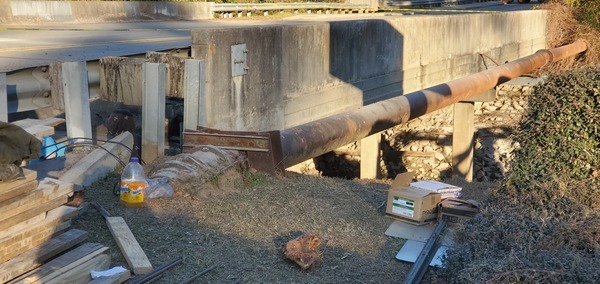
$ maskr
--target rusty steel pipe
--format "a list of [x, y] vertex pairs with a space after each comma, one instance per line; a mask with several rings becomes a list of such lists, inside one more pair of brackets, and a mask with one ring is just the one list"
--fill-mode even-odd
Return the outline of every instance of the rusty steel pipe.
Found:
[[282, 156], [284, 167], [289, 167], [311, 158], [315, 157], [389, 128], [479, 94], [496, 86], [535, 70], [551, 62], [555, 62], [579, 54], [587, 49], [585, 42], [579, 40], [571, 44], [552, 49], [539, 50], [535, 54], [468, 76], [421, 90], [365, 106], [353, 111], [338, 114], [281, 131]]

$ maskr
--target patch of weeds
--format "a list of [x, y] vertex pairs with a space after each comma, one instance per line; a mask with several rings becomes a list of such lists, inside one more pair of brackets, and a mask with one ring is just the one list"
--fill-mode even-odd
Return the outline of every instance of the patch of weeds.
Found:
[[259, 187], [267, 182], [268, 177], [267, 174], [260, 172], [252, 172], [248, 170], [244, 170], [242, 173], [242, 179], [246, 187], [252, 189]]

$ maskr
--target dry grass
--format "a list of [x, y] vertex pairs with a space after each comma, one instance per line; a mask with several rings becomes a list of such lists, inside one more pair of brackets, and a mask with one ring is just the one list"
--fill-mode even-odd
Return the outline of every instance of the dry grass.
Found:
[[579, 39], [585, 41], [588, 46], [587, 51], [582, 55], [568, 58], [547, 66], [541, 72], [546, 72], [557, 73], [574, 68], [586, 66], [596, 66], [600, 64], [600, 31], [597, 30], [587, 25], [579, 23], [576, 18], [577, 9], [566, 5], [559, 1], [554, 0], [539, 6], [540, 9], [550, 10], [550, 14], [548, 22], [548, 29], [547, 33], [548, 39], [548, 47], [551, 48], [557, 47], [572, 43]]

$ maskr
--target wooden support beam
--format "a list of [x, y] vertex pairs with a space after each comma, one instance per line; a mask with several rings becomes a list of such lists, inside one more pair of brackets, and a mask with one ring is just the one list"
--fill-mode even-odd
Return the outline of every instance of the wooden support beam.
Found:
[[144, 76], [142, 89], [143, 91], [142, 98], [142, 158], [146, 163], [150, 163], [159, 157], [164, 156], [165, 140], [165, 113], [166, 79], [166, 66], [162, 63], [143, 63], [143, 74]]
[[61, 78], [63, 86], [66, 122], [67, 126], [67, 134], [68, 138], [81, 137], [91, 139], [92, 135], [90, 109], [88, 76], [85, 62], [65, 62], [61, 64]]
[[8, 99], [7, 90], [6, 77], [6, 73], [0, 73], [0, 121], [4, 122], [8, 122]]
[[184, 83], [184, 129], [196, 130], [199, 125], [204, 127], [207, 125], [206, 116], [206, 97], [205, 93], [206, 69], [204, 60], [187, 59], [185, 60]]
[[5, 262], [0, 265], [0, 283], [4, 283], [22, 274], [42, 265], [46, 261], [83, 241], [87, 236], [87, 232], [76, 229], [72, 229], [56, 237], [51, 239], [43, 244], [33, 248], [24, 253]]
[[130, 268], [134, 274], [145, 274], [150, 273], [153, 269], [149, 260], [133, 234], [122, 217], [107, 217], [106, 221], [110, 231], [124, 256]]
[[452, 159], [453, 175], [463, 178], [470, 183], [473, 179], [473, 156], [474, 134], [474, 102], [459, 102], [454, 105], [454, 122]]
[[361, 158], [360, 161], [360, 179], [374, 179], [378, 178], [380, 174], [379, 155], [380, 152], [381, 134], [377, 133], [362, 139], [361, 138], [360, 145]]

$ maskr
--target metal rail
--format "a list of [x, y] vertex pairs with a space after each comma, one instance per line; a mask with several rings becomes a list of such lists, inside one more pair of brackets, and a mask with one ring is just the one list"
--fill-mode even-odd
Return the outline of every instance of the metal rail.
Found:
[[588, 48], [584, 41], [579, 40], [571, 44], [557, 48], [541, 50], [532, 55], [471, 75], [455, 80], [401, 96], [378, 102], [353, 111], [338, 114], [281, 131], [282, 163], [286, 168], [333, 150], [389, 128], [479, 94], [505, 82], [535, 70], [551, 62], [555, 62], [583, 52]]
[[402, 284], [416, 284], [420, 283], [424, 275], [440, 244], [440, 240], [443, 232], [446, 227], [446, 220], [440, 220], [438, 224], [434, 230], [431, 236], [423, 248], [414, 264], [404, 280]]
[[[228, 4], [216, 3], [210, 6], [213, 13], [236, 12], [266, 11], [281, 10], [377, 10], [378, 7], [372, 7], [368, 4], [329, 3], [240, 3]], [[459, 0], [416, 0], [394, 1], [385, 1], [385, 7], [400, 7], [423, 6], [440, 6], [444, 4], [456, 4], [462, 2]], [[465, 3], [469, 1], [461, 1]]]
[[[26, 68], [10, 71], [6, 73], [6, 80], [8, 100], [7, 104], [8, 114], [35, 110], [50, 107], [60, 110], [61, 106], [56, 105], [51, 93], [51, 80], [50, 75], [51, 69], [50, 65]], [[86, 61], [88, 76], [88, 81], [90, 89], [90, 97], [93, 98], [99, 97], [100, 87], [100, 66], [99, 59]], [[172, 48], [174, 49], [161, 50], [158, 52], [177, 53], [187, 54], [190, 48]], [[145, 57], [146, 53], [121, 55], [127, 57]]]
[[320, 10], [357, 10], [361, 9], [363, 10], [371, 8], [368, 4], [360, 4], [326, 3], [250, 3], [244, 4], [238, 3], [236, 4], [213, 4], [210, 9], [214, 12], [231, 12], [254, 11], [286, 10], [301, 10], [305, 9]]

